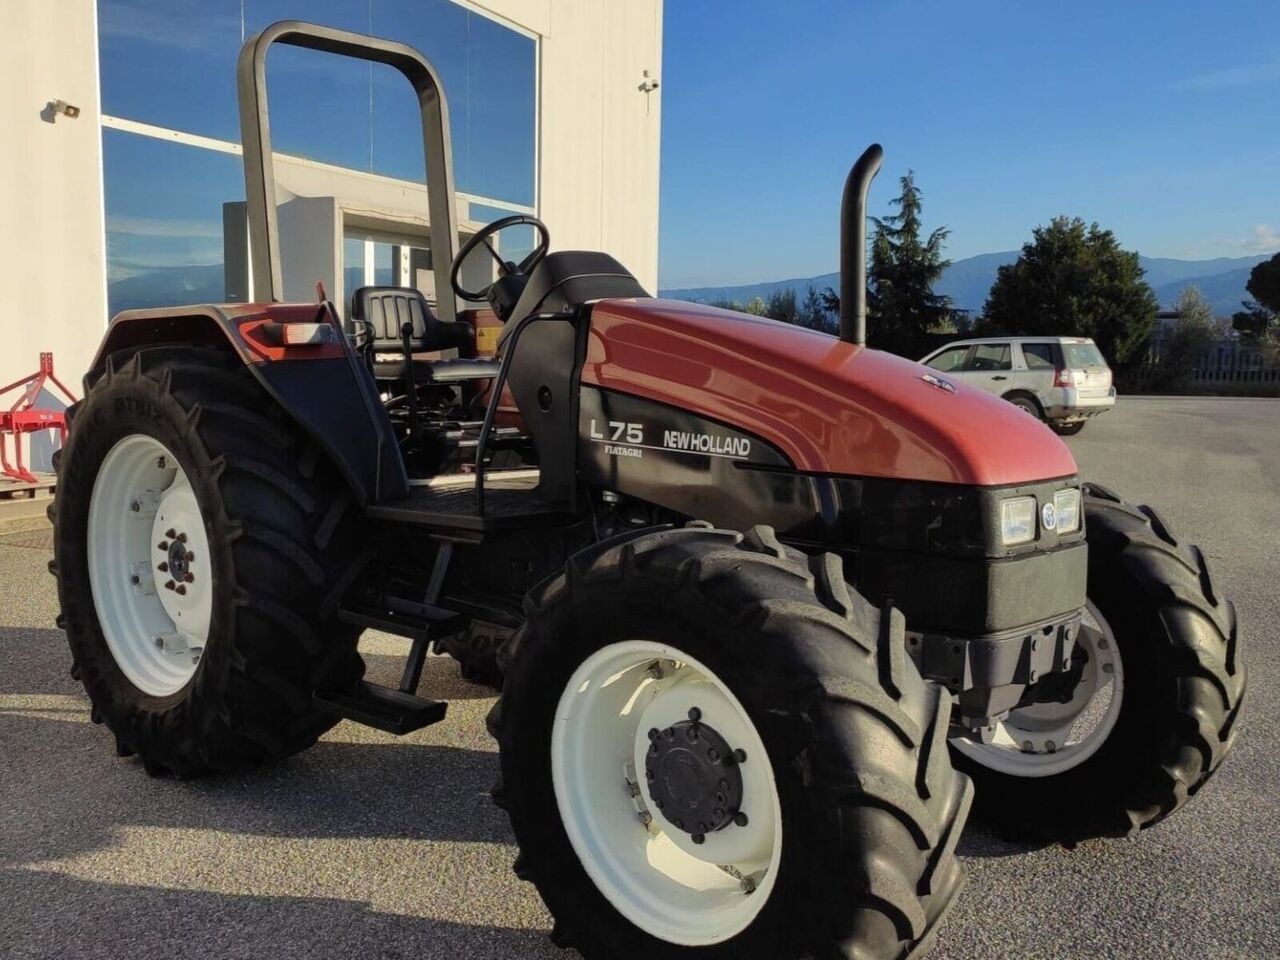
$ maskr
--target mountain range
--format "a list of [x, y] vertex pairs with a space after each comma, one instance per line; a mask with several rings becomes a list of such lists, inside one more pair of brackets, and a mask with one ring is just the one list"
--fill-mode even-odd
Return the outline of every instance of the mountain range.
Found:
[[[1195, 284], [1219, 315], [1228, 316], [1240, 309], [1240, 302], [1248, 297], [1245, 287], [1252, 267], [1272, 255], [1262, 254], [1247, 257], [1192, 260], [1140, 257], [1146, 276], [1162, 307], [1171, 306], [1185, 286]], [[224, 298], [222, 264], [200, 266], [154, 268], [108, 283], [110, 314], [124, 309], [184, 303], [221, 302]], [[936, 292], [950, 296], [955, 307], [980, 312], [1000, 266], [1017, 260], [1018, 250], [976, 255], [950, 264], [935, 287]], [[742, 285], [660, 289], [661, 297], [697, 301], [733, 301], [745, 303], [756, 297], [765, 298], [777, 290], [791, 288], [802, 296], [810, 285], [820, 290], [839, 287], [838, 274], [832, 273], [806, 278], [795, 278]]]
[[[1228, 316], [1240, 309], [1241, 301], [1248, 298], [1245, 286], [1254, 265], [1269, 258], [1271, 253], [1246, 257], [1193, 260], [1140, 257], [1147, 282], [1151, 285], [1162, 308], [1171, 307], [1185, 286], [1195, 285], [1219, 315]], [[999, 267], [1017, 261], [1019, 250], [981, 254], [954, 262], [946, 268], [935, 288], [935, 292], [952, 297], [954, 307], [977, 312], [982, 309]], [[776, 291], [790, 288], [802, 296], [810, 285], [819, 290], [839, 287], [838, 273], [830, 273], [808, 278], [796, 278], [742, 285], [662, 289], [658, 294], [665, 298], [699, 301], [734, 301], [745, 304], [757, 296], [764, 299]]]

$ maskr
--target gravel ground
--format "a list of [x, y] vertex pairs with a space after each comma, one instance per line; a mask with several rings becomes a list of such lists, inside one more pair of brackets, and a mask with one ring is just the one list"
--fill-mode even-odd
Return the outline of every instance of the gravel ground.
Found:
[[[262, 772], [190, 782], [148, 779], [136, 761], [115, 759], [107, 730], [89, 723], [82, 689], [68, 677], [69, 656], [53, 622], [57, 605], [47, 572], [48, 533], [0, 535], [0, 958], [76, 958], [405, 957], [530, 958], [567, 956], [546, 941], [549, 918], [531, 886], [517, 882], [509, 870], [514, 851], [509, 829], [486, 795], [497, 769], [494, 748], [482, 729], [488, 692], [461, 681], [452, 662], [436, 658], [428, 665], [423, 687], [451, 701], [449, 719], [401, 740], [344, 722], [305, 754]], [[1272, 958], [1280, 956], [1280, 714], [1274, 624], [1280, 620], [1276, 529], [1280, 524], [1280, 401], [1123, 399], [1118, 408], [1069, 440], [1085, 477], [1160, 506], [1180, 534], [1200, 543], [1237, 606], [1246, 632], [1251, 691], [1236, 752], [1186, 812], [1136, 839], [1084, 844], [1074, 850], [1012, 846], [971, 825], [960, 847], [972, 875], [932, 955], [940, 958]], [[362, 642], [374, 677], [393, 678], [404, 649], [398, 639], [370, 634]]]

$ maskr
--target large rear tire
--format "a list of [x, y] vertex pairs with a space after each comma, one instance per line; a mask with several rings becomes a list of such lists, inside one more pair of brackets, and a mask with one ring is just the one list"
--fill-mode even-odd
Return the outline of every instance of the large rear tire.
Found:
[[964, 879], [954, 852], [971, 802], [971, 784], [952, 769], [945, 746], [950, 704], [944, 691], [923, 681], [905, 650], [902, 616], [875, 610], [845, 584], [835, 556], [808, 557], [780, 544], [769, 527], [742, 534], [696, 527], [629, 534], [587, 549], [526, 600], [527, 623], [502, 651], [507, 680], [489, 725], [500, 746], [502, 778], [493, 796], [508, 813], [520, 848], [515, 873], [535, 884], [555, 919], [554, 940], [592, 960], [786, 960], [793, 957], [898, 958], [926, 948]]
[[59, 620], [71, 646], [74, 672], [90, 695], [92, 716], [113, 730], [120, 755], [139, 754], [149, 772], [184, 775], [255, 765], [305, 749], [336, 721], [313, 707], [312, 692], [320, 686], [353, 684], [363, 673], [355, 630], [333, 619], [337, 590], [354, 564], [352, 498], [327, 458], [299, 433], [238, 360], [216, 350], [157, 346], [114, 360], [76, 408], [66, 448], [58, 459], [54, 562], [62, 610]]
[[[1199, 548], [1179, 542], [1154, 510], [1127, 505], [1105, 488], [1086, 484], [1085, 510], [1089, 548], [1088, 597], [1102, 631], [1084, 644], [1089, 655], [1083, 677], [1100, 668], [1098, 691], [1112, 698], [1103, 710], [1081, 712], [1081, 723], [1098, 723], [1068, 747], [1061, 735], [1045, 749], [1044, 722], [1058, 705], [1033, 706], [1025, 723], [1011, 716], [1014, 733], [1007, 744], [953, 743], [955, 765], [972, 776], [976, 787], [975, 815], [1003, 834], [1070, 843], [1096, 837], [1129, 835], [1156, 824], [1180, 808], [1199, 791], [1232, 749], [1247, 682], [1234, 605], [1218, 592]], [[1027, 735], [1025, 751], [1016, 746]]]

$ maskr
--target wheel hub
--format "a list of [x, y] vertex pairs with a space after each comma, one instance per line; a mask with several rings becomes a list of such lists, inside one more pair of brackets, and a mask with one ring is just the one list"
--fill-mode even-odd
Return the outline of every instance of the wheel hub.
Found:
[[743, 779], [739, 764], [746, 758], [742, 749], [735, 750], [715, 728], [701, 721], [701, 711], [696, 707], [689, 710], [689, 719], [677, 721], [663, 729], [651, 728], [648, 733], [650, 745], [645, 756], [645, 774], [652, 804], [673, 827], [690, 835], [695, 843], [702, 843], [708, 833], [717, 832], [734, 823], [747, 824], [746, 815], [741, 812], [743, 797]]

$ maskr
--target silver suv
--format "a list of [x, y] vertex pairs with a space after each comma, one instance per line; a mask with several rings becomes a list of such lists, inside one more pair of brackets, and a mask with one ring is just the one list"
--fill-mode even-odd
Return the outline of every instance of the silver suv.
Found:
[[1116, 396], [1111, 371], [1095, 343], [1090, 338], [1068, 337], [1006, 337], [963, 340], [948, 344], [922, 359], [923, 364], [948, 376], [1002, 397], [1032, 415], [1044, 420], [1059, 434], [1073, 435], [1081, 431], [1087, 419], [1113, 408]]

